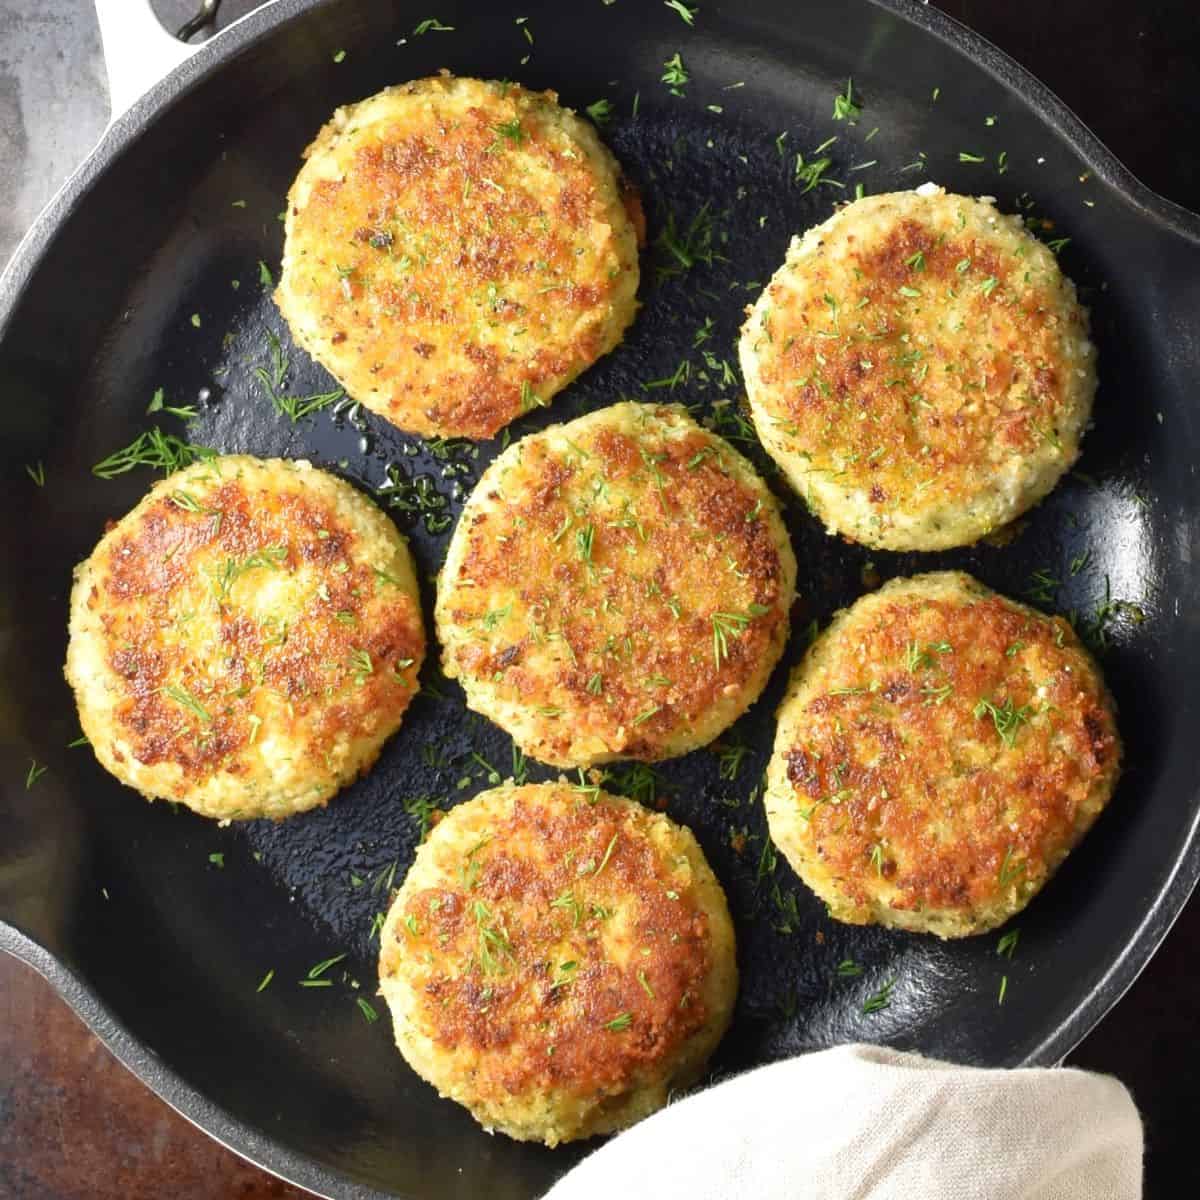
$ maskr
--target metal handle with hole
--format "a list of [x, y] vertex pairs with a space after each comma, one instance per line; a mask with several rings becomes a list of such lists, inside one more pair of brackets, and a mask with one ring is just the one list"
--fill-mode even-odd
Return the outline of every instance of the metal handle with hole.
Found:
[[181, 27], [178, 37], [174, 37], [164, 29], [152, 9], [151, 0], [95, 0], [110, 98], [110, 122], [119, 117], [142, 95], [200, 49], [179, 39], [191, 36], [215, 17], [220, 0], [197, 0], [198, 10], [195, 16]]
[[196, 48], [176, 40], [160, 24], [151, 7], [150, 0], [95, 0], [110, 97], [110, 122], [127, 110], [137, 99], [194, 53]]

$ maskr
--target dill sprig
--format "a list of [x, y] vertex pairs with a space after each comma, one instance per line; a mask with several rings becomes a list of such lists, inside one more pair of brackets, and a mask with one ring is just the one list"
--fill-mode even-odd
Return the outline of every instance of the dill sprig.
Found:
[[162, 693], [181, 707], [189, 711], [205, 724], [211, 724], [212, 716], [199, 700], [186, 689], [181, 686], [169, 685], [162, 688]]
[[196, 445], [155, 427], [139, 435], [131, 444], [112, 454], [92, 467], [92, 474], [103, 479], [110, 479], [141, 466], [148, 466], [170, 473], [188, 466], [198, 460], [209, 460], [218, 453], [210, 448]]
[[729, 636], [740, 637], [754, 617], [765, 615], [769, 610], [765, 605], [751, 604], [746, 613], [730, 612], [717, 612], [710, 615], [713, 631], [713, 649], [715, 666], [719, 669], [723, 660], [727, 661], [729, 657], [728, 640]]
[[441, 798], [430, 794], [423, 794], [404, 798], [402, 804], [406, 813], [419, 824], [420, 841], [425, 841], [429, 831], [433, 814], [441, 809]]
[[677, 276], [699, 264], [709, 266], [720, 257], [714, 247], [715, 224], [710, 202], [705, 202], [686, 226], [681, 225], [673, 211], [668, 213], [665, 223], [654, 244], [661, 260], [656, 267], [656, 277], [660, 280]]
[[973, 715], [977, 718], [991, 716], [997, 734], [1009, 749], [1013, 747], [1021, 725], [1028, 722], [1032, 711], [1029, 705], [1015, 708], [1011, 697], [1006, 697], [1001, 706], [985, 698], [980, 698], [973, 711]]
[[837, 95], [834, 100], [832, 115], [834, 120], [845, 120], [853, 124], [861, 116], [862, 110], [861, 102], [854, 98], [852, 78], [847, 81], [845, 92]]
[[255, 367], [253, 372], [267, 394], [277, 413], [288, 418], [294, 423], [311, 414], [335, 404], [344, 397], [344, 391], [339, 387], [330, 391], [301, 396], [286, 395], [283, 391], [290, 366], [290, 361], [279, 338], [272, 332], [267, 333], [270, 357], [268, 365]]
[[494, 921], [492, 912], [483, 901], [474, 901], [473, 910], [477, 925], [479, 938], [478, 953], [481, 968], [485, 974], [503, 974], [506, 969], [504, 959], [513, 959], [512, 946], [502, 926]]
[[672, 57], [663, 63], [665, 70], [661, 77], [662, 81], [668, 85], [668, 89], [672, 95], [681, 97], [685, 94], [681, 89], [689, 82], [690, 77], [682, 61], [680, 54], [676, 52]]
[[675, 11], [688, 26], [693, 26], [696, 16], [698, 12], [698, 8], [690, 7], [681, 0], [664, 0], [665, 6]]
[[590, 119], [599, 127], [605, 126], [611, 119], [614, 107], [608, 99], [603, 98], [587, 106], [585, 110]]
[[896, 980], [893, 978], [886, 981], [879, 990], [864, 1001], [861, 1011], [866, 1015], [870, 1015], [890, 1007], [891, 999]]

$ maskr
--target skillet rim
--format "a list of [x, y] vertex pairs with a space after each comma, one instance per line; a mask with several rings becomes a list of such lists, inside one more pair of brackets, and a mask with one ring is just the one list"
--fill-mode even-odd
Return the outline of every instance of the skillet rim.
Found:
[[[34, 968], [124, 1066], [177, 1112], [222, 1145], [273, 1174], [321, 1196], [349, 1200], [418, 1200], [409, 1193], [383, 1192], [355, 1182], [282, 1145], [210, 1101], [137, 1039], [96, 996], [86, 981], [58, 960], [51, 952], [7, 922], [0, 920], [0, 948]], [[154, 122], [161, 110], [221, 68], [232, 56], [305, 12], [330, 4], [334, 0], [272, 0], [228, 27], [155, 85], [107, 127], [94, 148], [36, 218], [0, 275], [0, 343], [28, 284], [51, 249], [60, 226], [80, 207], [102, 174]], [[1200, 216], [1158, 194], [1138, 179], [1064, 102], [1027, 70], [979, 34], [919, 0], [866, 0], [870, 5], [931, 35], [1022, 97], [1081, 156], [1095, 176], [1110, 186], [1147, 220], [1200, 249]], [[1123, 997], [1158, 949], [1200, 880], [1200, 814], [1198, 810], [1168, 875], [1133, 936], [1083, 1002], [1019, 1062], [1023, 1066], [1059, 1064]]]

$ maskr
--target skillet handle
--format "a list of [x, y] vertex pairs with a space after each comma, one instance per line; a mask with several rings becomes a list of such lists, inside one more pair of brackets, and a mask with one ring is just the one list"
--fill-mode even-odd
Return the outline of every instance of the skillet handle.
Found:
[[110, 96], [110, 123], [118, 118], [143, 94], [194, 53], [198, 48], [178, 41], [163, 28], [154, 14], [149, 0], [95, 0]]

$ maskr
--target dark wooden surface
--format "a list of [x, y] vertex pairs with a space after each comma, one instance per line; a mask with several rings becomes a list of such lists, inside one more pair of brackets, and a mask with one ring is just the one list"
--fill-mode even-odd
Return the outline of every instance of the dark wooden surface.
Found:
[[[41, 979], [23, 965], [0, 954], [0, 1197], [18, 1200], [157, 1200], [165, 1196], [200, 1200], [298, 1198], [303, 1194], [241, 1161], [181, 1119], [115, 1062]], [[1181, 204], [1200, 211], [1200, 13], [1194, 0], [1170, 0], [1149, 5], [1073, 0], [1035, 7], [1004, 0], [942, 0], [940, 7], [989, 38], [1047, 82], [1144, 181]], [[1200, 902], [1193, 901], [1150, 966], [1122, 1002], [1070, 1058], [1073, 1065], [1114, 1073], [1131, 1087], [1145, 1118], [1147, 1134], [1147, 1197], [1200, 1195], [1200, 1167], [1190, 1142], [1200, 1110], [1191, 1079], [1200, 1024], [1200, 974], [1193, 965], [1200, 948]], [[85, 0], [0, 0], [0, 146], [6, 165], [0, 177], [0, 261], [19, 235], [12, 214], [30, 211], [30, 187], [42, 186], [45, 196], [72, 165], [73, 135], [102, 127], [94, 22]], [[13, 54], [48, 52], [72, 84], [33, 128], [12, 108], [21, 74]], [[161, 17], [173, 28], [197, 5], [190, 0], [154, 0]], [[254, 7], [254, 0], [224, 0], [222, 23]]]

